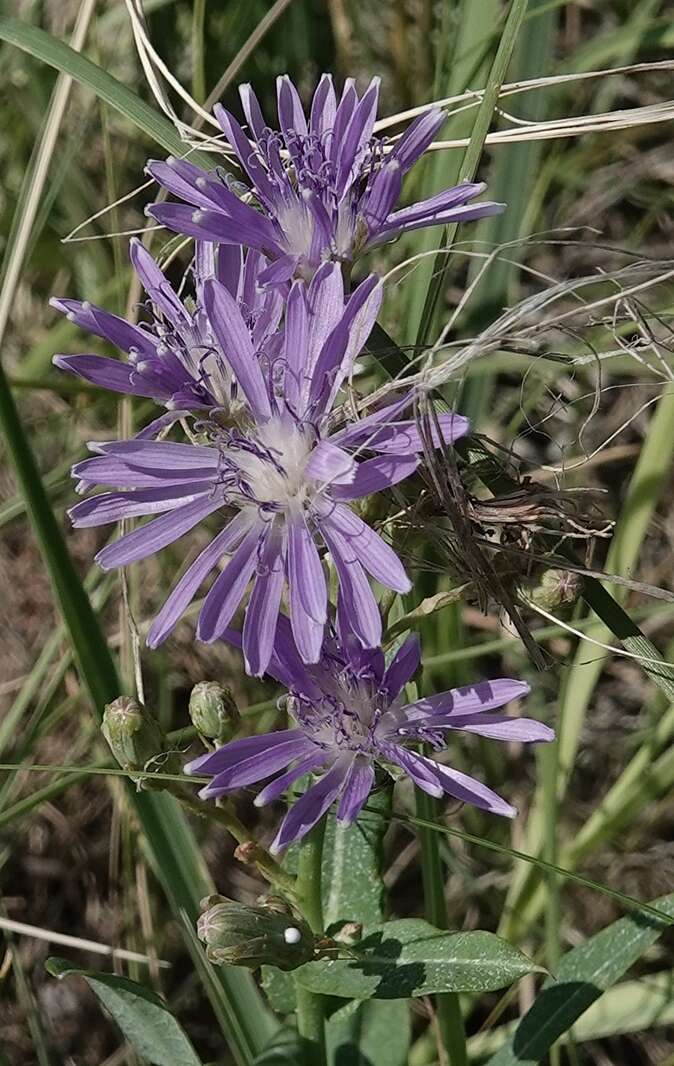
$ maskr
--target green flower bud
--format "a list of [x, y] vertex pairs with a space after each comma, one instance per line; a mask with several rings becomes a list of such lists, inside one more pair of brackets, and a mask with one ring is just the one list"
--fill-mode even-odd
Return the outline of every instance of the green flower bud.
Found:
[[257, 906], [249, 906], [215, 895], [202, 900], [203, 912], [198, 920], [197, 929], [198, 936], [206, 945], [207, 958], [215, 964], [240, 965], [255, 969], [263, 965], [272, 965], [284, 971], [291, 971], [314, 958], [314, 937], [307, 923], [283, 901], [273, 896]]
[[552, 568], [544, 571], [538, 584], [533, 590], [530, 596], [533, 603], [547, 610], [553, 610], [562, 606], [573, 604], [580, 593], [582, 586], [582, 576], [574, 572]]
[[189, 713], [193, 724], [201, 736], [219, 743], [227, 741], [232, 735], [240, 721], [240, 713], [229, 689], [216, 682], [199, 682], [192, 690], [189, 705]]
[[[178, 768], [175, 757], [165, 751], [164, 737], [157, 723], [141, 704], [130, 697], [122, 696], [106, 706], [102, 723], [102, 731], [116, 760], [123, 769], [130, 771], [147, 771], [177, 772]], [[132, 779], [140, 782], [142, 787], [153, 787], [145, 778], [137, 778], [131, 773]], [[164, 787], [158, 781], [154, 787]]]

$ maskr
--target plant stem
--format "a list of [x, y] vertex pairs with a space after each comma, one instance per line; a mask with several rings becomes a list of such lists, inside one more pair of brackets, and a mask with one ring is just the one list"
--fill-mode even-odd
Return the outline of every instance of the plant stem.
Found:
[[[322, 853], [325, 828], [324, 816], [302, 843], [299, 858], [296, 891], [303, 913], [313, 932], [319, 935], [323, 932], [321, 881]], [[325, 1066], [327, 1060], [326, 1053], [324, 997], [308, 991], [296, 983], [298, 1031], [306, 1043], [305, 1054], [306, 1066]]]
[[[426, 919], [440, 930], [448, 928], [447, 908], [444, 893], [444, 879], [439, 847], [439, 835], [427, 827], [418, 827], [418, 834], [421, 848], [422, 876]], [[467, 1066], [466, 1038], [458, 994], [444, 993], [435, 996], [439, 1040], [446, 1055], [449, 1066]], [[437, 800], [420, 790], [416, 790], [416, 807], [418, 816], [432, 823], [437, 823]]]
[[288, 894], [295, 896], [297, 891], [295, 878], [286, 872], [278, 862], [263, 848], [256, 842], [243, 824], [228, 806], [218, 806], [203, 802], [188, 795], [186, 791], [177, 786], [170, 789], [182, 805], [197, 815], [217, 821], [229, 831], [239, 845], [250, 846], [240, 857], [242, 861], [255, 865], [264, 878]]
[[192, 27], [192, 95], [200, 105], [204, 101], [206, 94], [205, 81], [204, 28], [206, 8], [206, 0], [194, 0]]

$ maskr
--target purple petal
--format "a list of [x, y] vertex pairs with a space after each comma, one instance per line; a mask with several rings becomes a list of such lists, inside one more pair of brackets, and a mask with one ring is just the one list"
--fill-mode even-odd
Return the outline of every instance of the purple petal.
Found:
[[207, 545], [188, 568], [172, 590], [153, 622], [147, 636], [147, 645], [151, 648], [156, 647], [165, 640], [197, 593], [199, 587], [224, 555], [231, 551], [245, 535], [250, 527], [250, 518], [240, 513]]
[[285, 538], [278, 534], [272, 521], [266, 533], [259, 559], [258, 571], [248, 605], [244, 622], [242, 637], [242, 645], [247, 672], [254, 676], [262, 676], [267, 669], [272, 655], [284, 578]]
[[298, 758], [315, 753], [316, 748], [302, 733], [299, 738], [281, 743], [269, 744], [272, 734], [266, 734], [267, 746], [241, 759], [227, 769], [217, 773], [212, 782], [199, 792], [200, 797], [205, 799], [215, 797], [265, 779]]
[[481, 715], [468, 714], [447, 716], [435, 715], [423, 721], [424, 726], [428, 728], [446, 728], [463, 731], [502, 741], [516, 741], [525, 743], [550, 742], [555, 739], [555, 733], [551, 728], [535, 720], [504, 715], [487, 714]]
[[89, 303], [66, 299], [52, 298], [49, 302], [51, 306], [62, 312], [72, 321], [82, 328], [106, 340], [127, 353], [134, 351], [149, 357], [154, 356], [156, 352], [156, 341], [141, 329], [128, 323], [123, 319]]
[[279, 122], [287, 145], [290, 148], [294, 140], [294, 134], [307, 135], [307, 126], [302, 104], [296, 89], [287, 74], [277, 78], [277, 101]]
[[408, 593], [412, 586], [398, 557], [376, 532], [369, 527], [352, 511], [343, 505], [339, 504], [333, 508], [328, 517], [321, 519], [321, 533], [326, 526], [332, 536], [336, 532], [340, 534], [348, 544], [352, 557], [360, 561], [371, 576], [387, 587], [402, 593]]
[[306, 662], [317, 662], [320, 656], [324, 626], [327, 618], [327, 590], [323, 570], [315, 543], [305, 524], [304, 519], [301, 515], [289, 524], [288, 535], [288, 580], [290, 596], [290, 614], [293, 633], [302, 659]]
[[336, 111], [336, 99], [331, 75], [323, 74], [313, 97], [310, 120], [310, 132], [320, 138], [333, 127]]
[[266, 419], [271, 418], [271, 408], [267, 389], [259, 362], [253, 349], [249, 333], [238, 306], [226, 288], [214, 279], [204, 283], [204, 299], [207, 312], [216, 336], [240, 386], [246, 397], [253, 413], [259, 418]]
[[239, 93], [246, 120], [255, 138], [258, 142], [262, 141], [265, 135], [266, 123], [257, 97], [250, 84], [243, 84], [239, 86]]
[[329, 407], [353, 361], [364, 345], [376, 319], [382, 299], [383, 287], [380, 279], [372, 273], [358, 287], [350, 297], [341, 318], [326, 341], [313, 368], [310, 398], [318, 413], [324, 413]]
[[415, 759], [421, 760], [426, 764], [429, 771], [436, 774], [438, 782], [444, 792], [464, 803], [468, 803], [481, 809], [510, 818], [515, 817], [517, 813], [516, 808], [506, 802], [492, 790], [474, 778], [461, 772], [435, 762], [423, 756], [415, 755]]
[[408, 718], [415, 717], [426, 717], [430, 715], [473, 715], [501, 707], [514, 700], [525, 697], [530, 691], [529, 684], [514, 679], [504, 678], [480, 682], [424, 698], [408, 705], [405, 709]]
[[320, 483], [331, 485], [347, 485], [352, 483], [357, 474], [357, 467], [353, 458], [340, 448], [326, 441], [321, 441], [314, 449], [305, 467], [305, 474]]
[[388, 223], [393, 224], [399, 221], [407, 223], [446, 212], [453, 208], [460, 207], [477, 196], [485, 190], [487, 185], [483, 182], [477, 183], [463, 182], [422, 201], [417, 202], [389, 216]]
[[200, 640], [208, 643], [220, 638], [230, 622], [240, 603], [250, 579], [255, 569], [261, 533], [260, 524], [256, 523], [250, 529], [209, 591], [207, 595], [200, 613], [197, 632]]
[[446, 119], [446, 113], [438, 109], [431, 109], [415, 119], [406, 130], [397, 142], [389, 158], [395, 159], [405, 172], [414, 165], [434, 139], [435, 135]]
[[325, 765], [326, 759], [326, 753], [320, 749], [316, 749], [313, 754], [309, 755], [293, 768], [276, 778], [262, 790], [254, 800], [254, 806], [260, 807], [276, 800], [296, 781], [303, 776]]
[[229, 244], [218, 244], [217, 249], [217, 257], [215, 267], [215, 272], [211, 275], [204, 275], [204, 282], [208, 276], [214, 276], [230, 293], [234, 299], [239, 299], [239, 288], [244, 268], [244, 254], [243, 247]]
[[384, 454], [358, 464], [357, 470], [352, 481], [344, 485], [340, 484], [333, 485], [331, 494], [334, 498], [345, 501], [355, 500], [387, 489], [411, 476], [417, 470], [420, 461], [418, 455], [413, 452], [407, 455], [394, 455]]
[[[363, 438], [363, 446], [381, 452], [405, 455], [410, 452], [421, 452], [424, 447], [418, 423], [410, 419], [391, 424], [377, 431], [373, 428], [368, 436]], [[461, 415], [450, 413], [437, 415], [437, 426], [433, 420], [431, 436], [434, 447], [440, 446], [441, 440], [447, 443], [451, 443], [468, 432], [470, 428], [470, 422]]]
[[[411, 221], [406, 221], [396, 216], [395, 222], [389, 220], [381, 230], [379, 235], [369, 242], [368, 247], [373, 247], [386, 241], [391, 240], [403, 233], [427, 227], [472, 221], [502, 213], [508, 205], [492, 202], [484, 202], [474, 205], [467, 205], [455, 208], [447, 212], [430, 215]], [[402, 215], [402, 211], [396, 215]]]
[[440, 798], [443, 793], [443, 789], [432, 769], [435, 765], [428, 760], [423, 759], [418, 755], [398, 745], [390, 743], [380, 743], [380, 750], [382, 755], [387, 761], [392, 762], [400, 766], [418, 788], [436, 798]]
[[146, 291], [150, 296], [154, 304], [158, 306], [168, 321], [178, 328], [191, 325], [191, 319], [184, 307], [156, 262], [144, 246], [141, 241], [136, 238], [132, 238], [130, 244], [130, 255], [133, 266]]
[[105, 571], [134, 562], [154, 554], [184, 535], [206, 517], [222, 506], [222, 499], [214, 500], [210, 494], [201, 496], [187, 504], [173, 510], [129, 533], [101, 550], [95, 557], [98, 564]]
[[331, 525], [326, 521], [321, 521], [320, 530], [333, 559], [339, 582], [339, 597], [338, 608], [340, 616], [345, 615], [344, 619], [340, 619], [340, 624], [355, 634], [366, 647], [377, 647], [381, 642], [381, 620], [379, 609], [361, 564], [348, 541]]
[[353, 78], [346, 78], [340, 100], [336, 110], [332, 133], [332, 137], [329, 142], [329, 155], [333, 163], [337, 164], [342, 152], [344, 136], [358, 101]]
[[366, 200], [361, 204], [360, 213], [365, 220], [370, 232], [375, 233], [386, 221], [400, 196], [402, 187], [402, 170], [400, 165], [395, 159], [391, 159], [380, 168], [372, 182]]
[[292, 410], [300, 414], [300, 399], [305, 382], [309, 332], [309, 316], [305, 293], [305, 284], [297, 280], [291, 288], [287, 300], [284, 333], [284, 360], [285, 366], [284, 389], [286, 401]]
[[159, 203], [148, 206], [146, 213], [160, 223], [173, 231], [206, 241], [214, 241], [238, 245], [242, 243], [249, 247], [262, 251], [276, 252], [277, 245], [267, 219], [257, 212], [253, 212], [254, 217], [244, 223], [238, 219], [234, 219], [224, 212], [187, 206], [182, 204], [165, 204]]
[[357, 756], [352, 765], [344, 784], [337, 813], [337, 821], [341, 824], [350, 825], [355, 822], [363, 807], [368, 797], [374, 781], [374, 770], [369, 760], [361, 756]]
[[420, 640], [417, 634], [410, 634], [398, 650], [386, 671], [382, 686], [390, 700], [394, 699], [413, 676], [419, 667], [421, 662]]
[[219, 104], [216, 104], [213, 110], [217, 120], [259, 195], [261, 196], [268, 206], [273, 206], [276, 198], [274, 188], [270, 182], [266, 172], [255, 151], [236, 119]]
[[398, 424], [398, 416], [414, 402], [415, 394], [411, 391], [406, 393], [396, 401], [378, 409], [366, 416], [347, 425], [341, 430], [330, 437], [331, 442], [344, 446], [355, 447], [362, 444], [369, 446], [370, 439], [376, 439], [378, 433], [382, 430]]
[[309, 531], [301, 514], [289, 523], [289, 576], [291, 584], [296, 586], [298, 595], [304, 609], [316, 622], [324, 624], [327, 618], [327, 590], [322, 565], [314, 540]]
[[105, 493], [92, 497], [77, 504], [69, 510], [69, 516], [76, 528], [94, 527], [120, 521], [127, 518], [151, 515], [174, 509], [187, 502], [189, 498], [204, 497], [204, 485], [200, 482], [191, 482], [180, 486], [168, 485], [132, 492]]
[[299, 260], [297, 256], [289, 255], [282, 255], [266, 268], [259, 273], [258, 281], [260, 286], [275, 286], [290, 281], [293, 277], [297, 268]]
[[321, 779], [304, 793], [286, 815], [270, 848], [272, 854], [277, 854], [290, 844], [303, 838], [318, 822], [340, 792], [351, 763], [351, 758], [342, 756]]
[[380, 79], [375, 77], [354, 110], [343, 136], [338, 159], [336, 188], [338, 197], [342, 195], [353, 179], [363, 149], [371, 139], [378, 103]]
[[242, 761], [263, 753], [268, 749], [278, 746], [286, 746], [292, 743], [298, 745], [307, 738], [301, 729], [287, 729], [269, 733], [259, 734], [234, 740], [223, 745], [216, 750], [199, 756], [185, 765], [182, 771], [188, 775], [216, 775], [232, 768]]
[[53, 358], [51, 362], [60, 369], [68, 371], [99, 387], [129, 395], [158, 396], [150, 391], [146, 383], [132, 381], [133, 367], [118, 360], [93, 354], [81, 354], [69, 356], [57, 354]]

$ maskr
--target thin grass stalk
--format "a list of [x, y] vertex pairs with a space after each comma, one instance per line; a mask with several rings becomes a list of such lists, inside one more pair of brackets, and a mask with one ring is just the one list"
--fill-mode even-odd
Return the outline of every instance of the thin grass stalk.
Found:
[[[40, 477], [3, 370], [0, 365], [0, 425], [15, 475], [25, 495], [29, 514], [69, 634], [82, 676], [91, 696], [95, 715], [100, 722], [105, 705], [119, 694], [119, 683], [114, 663], [87, 596], [76, 574], [61, 533], [41, 484]], [[203, 869], [198, 849], [176, 802], [169, 796], [138, 791], [129, 783], [129, 801], [135, 809], [151, 852], [152, 860], [176, 918], [185, 912], [196, 922], [200, 899], [212, 889]], [[237, 970], [219, 970], [215, 986], [223, 1002], [216, 1009], [226, 1008], [230, 1025], [226, 1036], [239, 1066], [248, 1066], [273, 1032], [273, 1023], [250, 976]]]
[[[674, 392], [670, 390], [663, 393], [650, 424], [647, 436], [633, 474], [607, 559], [607, 571], [624, 575], [632, 572], [674, 456], [674, 436], [671, 431], [674, 414]], [[559, 760], [557, 788], [560, 801], [565, 794], [572, 769], [587, 708], [609, 653], [593, 647], [591, 657], [582, 641], [578, 646], [564, 689], [565, 697], [561, 712], [563, 728], [559, 734]], [[585, 579], [583, 596], [588, 604], [603, 619], [588, 630], [588, 635], [604, 642], [614, 633], [631, 652], [650, 658], [659, 658], [659, 652], [631, 620], [620, 604], [597, 580]], [[529, 869], [520, 868], [514, 875], [505, 904], [502, 931], [507, 938], [526, 929], [530, 921], [529, 907], [523, 897], [533, 890], [535, 881]], [[545, 819], [541, 792], [537, 792], [528, 824], [526, 837], [527, 851], [533, 853], [539, 851], [543, 840]], [[670, 699], [674, 696], [673, 670], [665, 665], [642, 663], [643, 669]]]
[[[437, 928], [446, 930], [449, 926], [447, 908], [444, 892], [444, 875], [437, 833], [422, 824], [417, 830], [421, 851], [422, 880], [424, 897], [424, 908], [426, 919]], [[435, 995], [436, 1015], [439, 1041], [447, 1059], [448, 1066], [467, 1066], [466, 1038], [459, 996], [453, 992]], [[439, 802], [419, 789], [415, 789], [417, 815], [426, 822], [437, 824], [439, 820]]]
[[[314, 933], [320, 935], [323, 931], [322, 886], [322, 861], [325, 820], [325, 815], [304, 839], [300, 847], [296, 888], [296, 892], [305, 918]], [[300, 983], [296, 983], [298, 1032], [305, 1042], [304, 1055], [306, 1066], [326, 1066], [327, 1060], [325, 1022], [325, 997], [304, 989]]]
[[192, 52], [192, 95], [199, 104], [204, 102], [206, 94], [205, 59], [205, 26], [206, 0], [194, 0], [192, 20], [191, 42]]
[[[460, 180], [472, 181], [477, 171], [485, 142], [497, 103], [498, 98], [527, 8], [528, 0], [513, 0], [490, 72], [482, 100], [478, 109], [473, 130], [460, 168]], [[444, 229], [439, 251], [433, 265], [433, 274], [422, 312], [416, 344], [419, 349], [426, 345], [431, 335], [436, 310], [449, 266], [449, 257], [444, 253], [453, 243], [459, 223], [454, 223]]]

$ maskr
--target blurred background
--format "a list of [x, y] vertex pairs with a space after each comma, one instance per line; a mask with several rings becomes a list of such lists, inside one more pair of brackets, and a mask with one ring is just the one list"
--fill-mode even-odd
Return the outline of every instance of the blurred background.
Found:
[[[150, 972], [153, 985], [164, 991], [207, 1061], [228, 1062], [198, 981], [156, 883], [119, 782], [111, 778], [37, 772], [31, 766], [92, 766], [109, 758], [83, 691], [21, 495], [0, 445], [0, 763], [21, 765], [21, 772], [0, 771], [0, 916], [108, 944], [133, 945], [173, 964]], [[12, 287], [1, 357], [52, 504], [126, 677], [130, 666], [130, 640], [117, 577], [102, 575], [92, 564], [101, 531], [70, 531], [65, 511], [74, 496], [68, 468], [85, 454], [85, 441], [112, 437], [130, 416], [113, 399], [51, 368], [53, 353], [106, 350], [48, 307], [50, 295], [84, 298], [121, 314], [136, 302], [127, 255], [127, 233], [141, 231], [156, 189], [144, 185], [143, 163], [164, 152], [86, 88], [74, 83], [58, 123], [53, 122], [54, 70], [4, 41], [0, 46], [0, 282], [11, 278], [41, 144], [53, 136], [17, 282]], [[502, 31], [505, 5], [497, 0], [298, 0], [272, 5], [256, 0], [144, 0], [147, 35], [167, 66], [200, 102], [235, 64], [221, 99], [238, 112], [236, 83], [252, 81], [273, 126], [276, 75], [289, 72], [306, 101], [324, 69], [366, 85], [372, 75], [382, 76], [382, 116], [482, 87]], [[452, 340], [479, 334], [508, 306], [553, 282], [617, 268], [639, 257], [665, 260], [672, 255], [672, 122], [646, 122], [642, 113], [622, 129], [486, 145], [478, 174], [508, 212], [458, 232], [466, 250], [479, 251], [554, 231], [555, 244], [537, 238], [517, 245], [478, 279], [482, 259], [456, 253], [443, 287], [437, 325], [444, 325], [469, 284], [476, 283], [471, 299], [452, 329]], [[540, 637], [550, 666], [539, 678], [498, 612], [470, 602], [451, 606], [423, 623], [426, 683], [439, 689], [498, 672], [536, 678], [531, 712], [554, 724], [566, 713], [578, 735], [569, 787], [558, 817], [562, 841], [573, 841], [608, 790], [640, 751], [653, 780], [629, 793], [616, 817], [603, 822], [577, 860], [591, 877], [645, 900], [671, 889], [674, 876], [673, 767], [666, 759], [670, 732], [659, 724], [669, 708], [635, 662], [583, 645], [554, 623]], [[529, 472], [547, 487], [600, 489], [598, 527], [617, 520], [611, 569], [672, 591], [671, 411], [656, 406], [664, 380], [630, 355], [565, 368], [518, 353], [497, 351], [478, 361], [456, 383], [453, 399], [481, 433], [516, 452]], [[506, 81], [515, 81], [645, 64], [641, 71], [554, 84], [505, 100], [493, 130], [526, 123], [646, 108], [671, 96], [671, 70], [649, 66], [672, 56], [673, 6], [660, 0], [531, 1]], [[45, 940], [0, 930], [0, 1063], [4, 1066], [115, 1066], [135, 1061], [82, 983], [56, 982], [42, 968], [52, 949]], [[166, 731], [183, 728], [190, 686], [202, 679], [226, 680], [244, 709], [263, 704], [255, 723], [269, 729], [277, 719], [272, 686], [243, 678], [235, 657], [221, 647], [197, 645], [189, 618], [159, 651], [142, 655], [147, 698]], [[8, 0], [5, 13], [68, 42], [79, 17], [84, 53], [146, 100], [153, 101], [136, 54], [125, 4], [100, 0], [82, 25], [83, 4], [66, 0]], [[530, 951], [542, 942], [541, 911], [517, 930], [516, 867], [509, 857], [471, 848], [459, 841], [445, 849], [448, 905], [456, 927], [503, 928], [504, 900], [516, 898], [509, 931]], [[621, 1066], [673, 1063], [672, 1029], [650, 1023], [626, 1034], [619, 1025], [580, 1044], [569, 1063]], [[526, 811], [541, 808], [535, 759], [466, 742], [457, 761], [485, 764], [487, 779]], [[413, 270], [402, 269], [388, 288], [384, 324], [399, 344], [414, 345], [433, 260], [428, 256]], [[418, 848], [408, 828], [394, 824], [386, 837], [387, 881], [395, 914], [421, 913]], [[611, 899], [569, 884], [562, 897], [561, 942], [571, 946], [618, 915]], [[138, 568], [129, 591], [139, 626], [161, 604], [187, 549], [182, 543]], [[260, 883], [232, 857], [231, 841], [197, 822], [195, 828], [219, 891], [252, 900]], [[406, 200], [427, 196], [461, 178], [462, 147], [431, 154], [416, 168], [405, 189]], [[674, 612], [669, 604], [632, 592], [627, 601], [646, 632], [670, 662], [674, 657]], [[366, 266], [383, 272], [437, 246], [438, 232], [428, 230], [379, 251]], [[474, 813], [462, 816], [461, 827], [517, 847], [527, 845], [522, 820], [511, 830]], [[458, 582], [441, 555], [432, 557], [423, 579], [424, 596], [451, 588]], [[666, 344], [672, 307], [672, 287], [664, 284], [648, 297], [648, 316], [657, 316]], [[671, 948], [664, 939], [644, 963], [646, 973], [672, 971]], [[469, 137], [475, 113], [467, 109], [447, 123], [447, 140]], [[605, 542], [589, 537], [580, 549], [595, 568], [606, 562]], [[240, 52], [270, 10], [275, 17], [246, 59]], [[590, 354], [588, 338], [564, 336], [565, 352]], [[525, 1007], [533, 986], [521, 982], [509, 1016]], [[243, 797], [239, 814], [249, 823], [260, 816]], [[365, 362], [362, 381], [377, 384], [377, 370]], [[471, 1032], [496, 1001], [486, 996]], [[261, 833], [268, 834], [276, 813], [262, 815]], [[572, 467], [562, 480], [550, 468]]]

